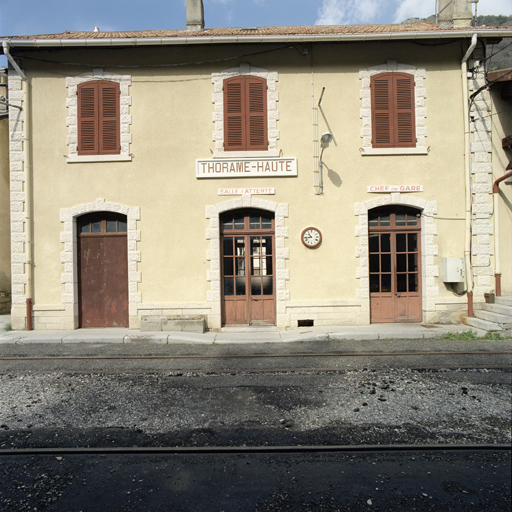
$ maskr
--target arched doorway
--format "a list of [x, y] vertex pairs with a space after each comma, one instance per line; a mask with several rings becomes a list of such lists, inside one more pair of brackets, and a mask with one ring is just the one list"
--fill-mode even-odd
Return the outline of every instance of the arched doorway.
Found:
[[241, 209], [224, 213], [221, 217], [221, 262], [222, 304], [222, 325], [239, 325], [276, 324], [275, 268], [274, 213], [253, 209]]
[[418, 322], [422, 321], [420, 236], [421, 232], [420, 211], [414, 208], [399, 206], [385, 206], [368, 211], [369, 249], [370, 320], [372, 323], [387, 322]]
[[128, 327], [128, 262], [127, 239], [127, 219], [125, 215], [109, 212], [96, 212], [81, 216], [77, 219], [78, 245], [78, 285], [79, 307], [79, 327]]

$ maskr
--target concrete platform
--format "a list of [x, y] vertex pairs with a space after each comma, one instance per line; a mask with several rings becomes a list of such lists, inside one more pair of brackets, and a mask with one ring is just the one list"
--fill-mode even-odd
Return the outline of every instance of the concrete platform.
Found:
[[429, 339], [442, 338], [448, 333], [460, 333], [472, 330], [480, 337], [486, 333], [462, 324], [445, 325], [400, 323], [390, 324], [375, 324], [360, 326], [305, 327], [287, 331], [281, 331], [249, 327], [245, 328], [225, 329], [221, 332], [197, 332], [175, 331], [144, 332], [121, 328], [86, 329], [68, 330], [7, 331], [3, 328], [10, 323], [10, 315], [0, 315], [0, 343], [5, 344], [54, 343], [60, 344], [81, 343], [180, 344], [186, 343], [221, 344], [254, 343], [286, 343], [306, 341], [311, 342], [320, 341], [366, 340], [419, 339]]

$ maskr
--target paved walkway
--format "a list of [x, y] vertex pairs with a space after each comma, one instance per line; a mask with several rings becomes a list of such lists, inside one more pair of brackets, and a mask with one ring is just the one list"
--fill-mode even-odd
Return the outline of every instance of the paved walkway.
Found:
[[[121, 328], [64, 330], [6, 331], [4, 327], [10, 324], [10, 315], [0, 315], [0, 344], [17, 343], [80, 343], [84, 342], [99, 343], [142, 343], [165, 344], [190, 343], [220, 344], [265, 342], [270, 343], [312, 341], [369, 340], [402, 339], [427, 339], [442, 338], [448, 333], [457, 333], [469, 331], [470, 327], [460, 324], [447, 325], [429, 324], [375, 324], [360, 326], [306, 327], [287, 331], [278, 331], [265, 328], [227, 328], [220, 332], [197, 333], [193, 332], [144, 332]], [[475, 332], [479, 336], [483, 336], [485, 332]]]

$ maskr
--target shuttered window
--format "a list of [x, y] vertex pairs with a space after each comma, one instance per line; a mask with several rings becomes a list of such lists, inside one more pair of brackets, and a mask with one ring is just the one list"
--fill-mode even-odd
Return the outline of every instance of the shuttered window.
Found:
[[372, 76], [371, 81], [372, 115], [372, 146], [377, 148], [394, 147], [416, 147], [414, 100], [414, 77], [405, 73], [382, 73]]
[[224, 150], [231, 151], [268, 150], [267, 113], [267, 84], [265, 79], [251, 76], [238, 76], [224, 81]]
[[79, 85], [77, 90], [78, 100], [78, 155], [120, 154], [120, 88], [118, 83], [106, 81], [91, 81]]

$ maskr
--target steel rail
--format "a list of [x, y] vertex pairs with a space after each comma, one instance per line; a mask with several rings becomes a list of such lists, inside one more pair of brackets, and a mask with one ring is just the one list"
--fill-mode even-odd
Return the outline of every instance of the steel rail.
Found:
[[60, 447], [36, 448], [0, 449], [0, 456], [23, 456], [46, 455], [50, 456], [75, 455], [138, 455], [221, 454], [255, 454], [278, 453], [315, 453], [338, 452], [392, 452], [415, 451], [512, 451], [511, 444], [461, 444], [395, 445], [319, 445], [273, 446], [240, 446], [170, 447]]
[[118, 370], [99, 369], [79, 370], [58, 369], [38, 370], [24, 370], [16, 369], [0, 371], [0, 375], [24, 374], [37, 375], [44, 375], [56, 373], [70, 375], [111, 375], [134, 374], [156, 375], [167, 374], [178, 377], [182, 375], [173, 375], [174, 373], [185, 374], [190, 373], [204, 375], [237, 374], [250, 373], [254, 374], [275, 373], [319, 372], [338, 373], [349, 371], [373, 370], [384, 370], [405, 369], [419, 371], [432, 370], [430, 371], [446, 370], [450, 371], [455, 370], [512, 370], [512, 365], [460, 365], [450, 366], [446, 365], [432, 366], [415, 366], [399, 367], [395, 365], [393, 366], [350, 367], [344, 368], [337, 367], [321, 368], [317, 367], [256, 369], [246, 368], [239, 369], [233, 368], [215, 369], [193, 368], [170, 368], [158, 370], [150, 369], [140, 369], [132, 370], [128, 369]]
[[391, 352], [387, 353], [369, 352], [347, 353], [305, 354], [241, 354], [235, 355], [231, 354], [219, 355], [149, 355], [127, 356], [123, 355], [115, 356], [29, 356], [6, 356], [0, 357], [0, 361], [25, 361], [66, 360], [170, 360], [199, 359], [203, 360], [228, 359], [250, 359], [307, 358], [337, 358], [360, 357], [386, 357], [443, 356], [486, 355], [512, 355], [512, 351], [463, 351], [459, 352], [445, 351], [439, 352]]

